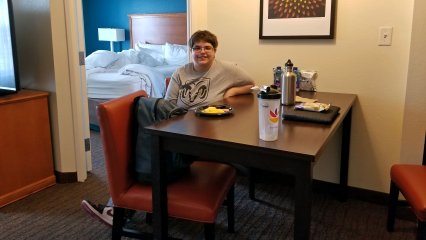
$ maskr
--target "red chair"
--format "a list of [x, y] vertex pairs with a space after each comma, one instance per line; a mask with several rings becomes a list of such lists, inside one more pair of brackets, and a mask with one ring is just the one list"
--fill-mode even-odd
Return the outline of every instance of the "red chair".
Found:
[[167, 89], [171, 79], [171, 77], [166, 77], [165, 79], [166, 85], [166, 89]]
[[[401, 204], [408, 203], [417, 218], [418, 225], [417, 230], [417, 240], [426, 240], [426, 163], [425, 152], [424, 152], [422, 165], [398, 164], [393, 165], [390, 170], [391, 180], [389, 200], [389, 206], [387, 224], [387, 230], [391, 233], [394, 229], [396, 207]], [[406, 201], [398, 201], [399, 191], [405, 197]], [[426, 138], [425, 140], [425, 150], [426, 152]]]
[[[125, 220], [124, 213], [126, 209], [134, 210], [152, 213], [152, 189], [150, 185], [144, 185], [134, 181], [130, 171], [135, 143], [134, 114], [133, 103], [136, 96], [147, 96], [143, 90], [129, 95], [99, 104], [97, 108], [97, 113], [100, 125], [100, 130], [104, 151], [110, 192], [114, 205], [114, 213], [112, 233], [112, 239], [119, 239], [123, 236], [132, 237], [153, 237], [148, 233], [138, 233], [124, 228]], [[205, 239], [214, 239], [214, 226], [218, 211], [226, 198], [228, 221], [228, 232], [234, 232], [234, 186], [236, 171], [233, 167], [220, 163], [200, 161], [196, 161], [191, 166], [190, 174], [168, 185], [168, 213], [170, 217], [205, 223]]]

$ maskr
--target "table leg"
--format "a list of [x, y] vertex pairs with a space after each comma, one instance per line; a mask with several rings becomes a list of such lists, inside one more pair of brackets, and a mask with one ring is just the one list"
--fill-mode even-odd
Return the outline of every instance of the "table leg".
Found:
[[339, 196], [338, 197], [340, 201], [346, 201], [347, 199], [348, 178], [349, 158], [350, 140], [351, 130], [352, 108], [350, 108], [342, 124], [342, 132], [341, 155], [340, 175], [339, 192]]
[[160, 143], [160, 136], [151, 135], [151, 149], [153, 181], [152, 187], [153, 189], [152, 193], [153, 213], [153, 228], [154, 238], [159, 240], [168, 238], [168, 220], [167, 197], [166, 167], [166, 162], [164, 158], [161, 154]]
[[311, 208], [312, 202], [312, 167], [311, 163], [306, 163], [310, 166], [305, 166], [300, 169], [300, 171], [297, 171], [295, 178], [295, 208], [294, 239], [309, 239], [310, 237]]

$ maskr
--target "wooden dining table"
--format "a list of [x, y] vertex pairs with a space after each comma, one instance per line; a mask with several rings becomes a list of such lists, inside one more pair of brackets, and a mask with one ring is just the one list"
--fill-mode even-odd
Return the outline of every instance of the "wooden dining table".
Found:
[[[340, 107], [339, 113], [333, 122], [329, 124], [284, 120], [280, 121], [279, 128], [278, 140], [269, 142], [259, 139], [258, 114], [258, 102], [256, 94], [249, 94], [232, 97], [222, 100], [220, 104], [229, 104], [232, 108], [232, 114], [219, 117], [210, 117], [200, 116], [191, 111], [182, 116], [174, 117], [145, 128], [146, 132], [152, 135], [153, 207], [153, 230], [155, 239], [168, 239], [167, 193], [166, 170], [166, 163], [162, 155], [162, 150], [184, 153], [215, 161], [246, 166], [286, 174], [293, 176], [295, 181], [294, 212], [294, 239], [309, 239], [311, 218], [313, 168], [330, 141], [341, 126], [342, 130], [339, 191], [339, 195], [342, 200], [346, 199], [348, 176], [351, 118], [352, 109], [357, 96], [353, 94], [318, 92], [298, 92], [301, 97], [316, 99], [320, 102]], [[281, 113], [285, 113], [291, 106], [281, 106]]]

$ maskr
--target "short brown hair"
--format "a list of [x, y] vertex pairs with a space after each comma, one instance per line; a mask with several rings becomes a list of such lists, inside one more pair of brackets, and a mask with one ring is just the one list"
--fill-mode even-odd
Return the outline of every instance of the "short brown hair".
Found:
[[196, 42], [203, 41], [210, 43], [213, 47], [215, 49], [216, 49], [218, 45], [218, 41], [216, 35], [215, 35], [209, 31], [205, 30], [199, 30], [194, 33], [193, 33], [188, 42], [188, 46], [191, 48], [193, 47]]

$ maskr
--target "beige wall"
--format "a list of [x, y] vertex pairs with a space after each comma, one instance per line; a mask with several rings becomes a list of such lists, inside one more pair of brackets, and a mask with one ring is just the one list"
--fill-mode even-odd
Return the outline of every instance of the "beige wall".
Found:
[[406, 92], [406, 99], [404, 113], [404, 117], [401, 152], [401, 163], [418, 163], [418, 159], [422, 158], [422, 153], [423, 145], [421, 145], [421, 140], [424, 136], [425, 130], [426, 120], [426, 70], [425, 66], [426, 60], [426, 29], [424, 25], [426, 21], [426, 16], [424, 12], [426, 9], [426, 1], [416, 0], [414, 8], [413, 21], [413, 29], [410, 52], [410, 59], [407, 85]]
[[[200, 28], [204, 27], [216, 33], [219, 39], [218, 58], [237, 62], [254, 76], [258, 84], [270, 84], [272, 77], [272, 68], [283, 64], [289, 57], [297, 66], [307, 69], [314, 69], [319, 72], [318, 85], [319, 91], [354, 93], [359, 95], [353, 113], [349, 178], [349, 185], [365, 189], [388, 192], [389, 180], [389, 169], [392, 164], [400, 161], [401, 149], [410, 144], [410, 151], [415, 151], [414, 156], [421, 156], [425, 129], [425, 117], [415, 120], [421, 122], [414, 128], [402, 127], [414, 118], [407, 108], [411, 102], [424, 103], [424, 98], [419, 94], [418, 85], [422, 84], [424, 93], [424, 83], [420, 80], [421, 76], [417, 76], [416, 80], [408, 81], [407, 75], [414, 77], [416, 70], [423, 70], [409, 61], [414, 0], [401, 1], [338, 1], [336, 17], [336, 37], [332, 40], [258, 40], [259, 18], [259, 1], [227, 0], [207, 1], [204, 20], [205, 24], [192, 24]], [[315, 178], [334, 182], [338, 176], [330, 170], [338, 168], [338, 155], [329, 149], [338, 149], [339, 140], [335, 139], [317, 165], [314, 174]], [[378, 30], [379, 26], [392, 26], [394, 30], [392, 46], [377, 46]], [[425, 41], [424, 33], [418, 33], [419, 40], [415, 48], [424, 52], [419, 43]], [[420, 22], [424, 24], [424, 17], [415, 15], [419, 22], [416, 26], [420, 31]], [[410, 133], [418, 130], [416, 138], [410, 139]], [[405, 97], [410, 95], [416, 90], [416, 97]], [[416, 61], [424, 63], [424, 57]], [[419, 4], [424, 12], [424, 3]], [[415, 55], [416, 50], [412, 51], [410, 56]], [[198, 16], [193, 21], [200, 21]], [[407, 136], [402, 132], [407, 129]], [[420, 158], [413, 162], [420, 163]]]
[[195, 30], [203, 28], [207, 25], [207, 17], [206, 19], [207, 13], [207, 4], [206, 0], [187, 0], [187, 9], [188, 19], [190, 19], [190, 21], [188, 21], [189, 27], [189, 36], [193, 31], [191, 30]]

